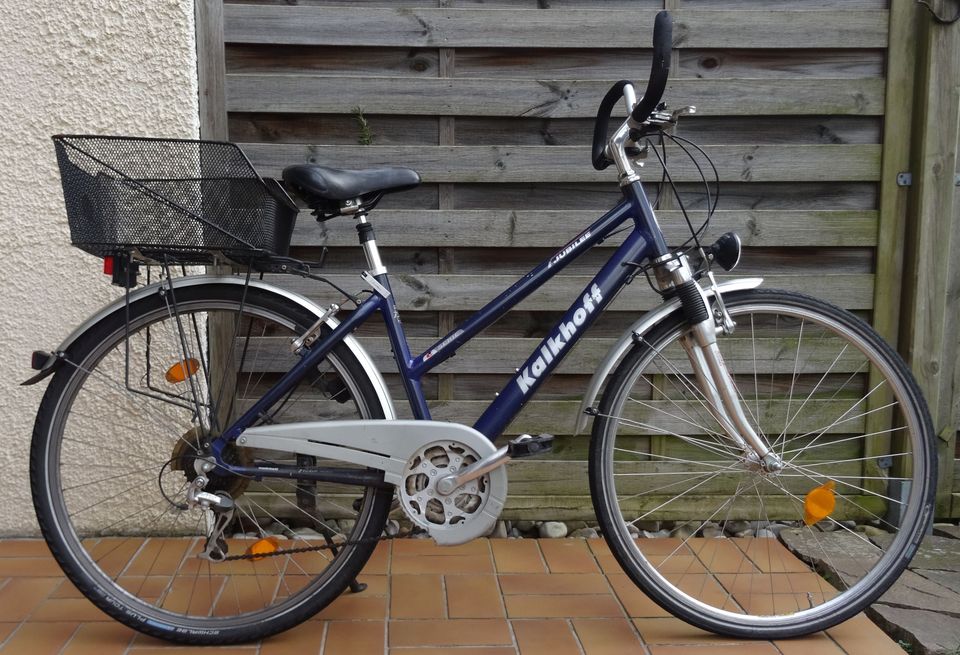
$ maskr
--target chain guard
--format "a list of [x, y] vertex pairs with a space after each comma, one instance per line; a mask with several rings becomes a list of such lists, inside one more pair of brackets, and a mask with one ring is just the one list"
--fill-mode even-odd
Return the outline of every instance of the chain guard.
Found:
[[[507, 476], [504, 466], [499, 466], [485, 475], [446, 496], [438, 495], [445, 508], [448, 496], [454, 509], [448, 516], [446, 509], [434, 513], [437, 505], [427, 506], [431, 497], [424, 497], [422, 492], [436, 484], [436, 480], [451, 472], [449, 462], [469, 456], [481, 461], [495, 454], [497, 450], [489, 439], [472, 428], [461, 424], [424, 420], [354, 420], [350, 421], [322, 421], [249, 427], [237, 441], [245, 447], [291, 452], [337, 460], [384, 471], [384, 481], [398, 487], [402, 510], [413, 523], [422, 528], [440, 545], [457, 545], [488, 534], [495, 524], [506, 500]], [[416, 462], [431, 480], [426, 483], [414, 480], [407, 493], [407, 481], [416, 471], [409, 469]], [[427, 451], [435, 447], [440, 448], [448, 459], [445, 467], [441, 458], [434, 462], [431, 452], [427, 469], [422, 467]], [[474, 487], [480, 492], [480, 479], [483, 485], [483, 493], [468, 491]], [[417, 500], [416, 508], [409, 503], [410, 499]], [[437, 473], [430, 477], [430, 467]], [[434, 521], [427, 516], [428, 508]]]

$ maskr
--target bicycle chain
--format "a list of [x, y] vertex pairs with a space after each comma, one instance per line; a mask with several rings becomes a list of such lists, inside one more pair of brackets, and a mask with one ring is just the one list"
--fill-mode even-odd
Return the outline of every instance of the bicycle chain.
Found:
[[341, 544], [327, 544], [289, 549], [283, 549], [267, 553], [251, 554], [246, 553], [237, 555], [227, 556], [219, 562], [235, 561], [252, 559], [257, 560], [264, 558], [308, 552], [313, 552], [355, 545], [360, 545], [370, 543], [377, 543], [381, 541], [394, 539], [394, 537], [384, 536], [376, 538], [365, 539], [354, 541], [348, 541]]

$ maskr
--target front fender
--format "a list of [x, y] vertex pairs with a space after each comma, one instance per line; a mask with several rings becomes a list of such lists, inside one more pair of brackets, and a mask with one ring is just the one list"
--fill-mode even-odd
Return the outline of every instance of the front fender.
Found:
[[[396, 412], [386, 382], [370, 356], [354, 336], [348, 335], [343, 341], [357, 359], [364, 371], [371, 380], [386, 419], [396, 419]], [[61, 353], [66, 352], [77, 338], [84, 332], [98, 322], [124, 306], [126, 299], [126, 295], [104, 306], [79, 326], [61, 343], [56, 352]], [[315, 303], [301, 295], [259, 280], [249, 280], [250, 286], [281, 296], [296, 303], [319, 317], [324, 310]], [[225, 284], [244, 285], [249, 282], [243, 277], [207, 275], [175, 278], [171, 281], [174, 289], [183, 288], [205, 284]], [[129, 297], [131, 303], [158, 292], [161, 284], [159, 282], [131, 291]], [[327, 325], [333, 330], [340, 324], [334, 317], [326, 318]], [[32, 383], [53, 371], [45, 368], [39, 375], [28, 381]]]
[[[598, 367], [591, 380], [585, 393], [577, 416], [573, 434], [579, 435], [586, 426], [588, 415], [586, 411], [593, 406], [604, 382], [633, 344], [635, 338], [643, 335], [674, 312], [680, 310], [680, 300], [675, 298], [646, 313], [646, 314], [629, 328], [610, 349]], [[721, 293], [758, 288], [762, 283], [764, 278], [744, 278], [720, 283], [718, 287]], [[708, 298], [714, 295], [713, 288], [702, 289]]]

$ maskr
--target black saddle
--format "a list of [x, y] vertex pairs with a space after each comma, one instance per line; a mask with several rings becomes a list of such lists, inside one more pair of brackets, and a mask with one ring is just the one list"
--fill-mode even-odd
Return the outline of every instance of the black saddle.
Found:
[[315, 165], [295, 165], [283, 169], [283, 180], [290, 189], [304, 200], [312, 209], [316, 210], [319, 218], [328, 218], [341, 214], [346, 201], [358, 199], [363, 210], [370, 210], [384, 194], [411, 189], [419, 185], [421, 181], [419, 174], [411, 169], [400, 167], [391, 167], [357, 170], [344, 170]]

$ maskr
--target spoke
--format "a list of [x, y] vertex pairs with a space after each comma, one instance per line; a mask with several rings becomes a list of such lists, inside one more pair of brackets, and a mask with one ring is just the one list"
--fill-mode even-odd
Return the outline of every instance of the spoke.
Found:
[[68, 487], [62, 487], [62, 491], [68, 491], [110, 481], [114, 481], [146, 471], [150, 471], [155, 469], [155, 465], [151, 465], [151, 466], [119, 474], [115, 473], [106, 477], [82, 483], [75, 484]]
[[[786, 437], [787, 431], [819, 388], [848, 348], [848, 344], [844, 344], [843, 348], [827, 369], [807, 396], [796, 412], [793, 417], [789, 417], [789, 408], [788, 413], [789, 419], [782, 433], [777, 437], [774, 447], [782, 442], [785, 448], [786, 442]], [[781, 451], [781, 457], [784, 454]]]
[[906, 429], [906, 425], [894, 428], [886, 429], [860, 435], [856, 435], [839, 439], [836, 439], [826, 443], [794, 449], [782, 451], [781, 456], [792, 453], [799, 452], [805, 452], [811, 450], [815, 450], [820, 448], [833, 446], [840, 443], [857, 440], [861, 440], [873, 436], [890, 433]]
[[[820, 430], [810, 444], [814, 443], [828, 431], [832, 428], [855, 419], [863, 417], [878, 411], [882, 411], [897, 404], [897, 402], [890, 403], [882, 407], [867, 411], [855, 416], [847, 417], [847, 414], [863, 403], [881, 386], [887, 381], [882, 379], [877, 385], [830, 424]], [[806, 437], [817, 431], [813, 430], [785, 441], [785, 443]]]
[[[802, 342], [805, 320], [801, 319], [794, 364], [790, 387], [788, 394], [788, 402], [785, 414], [785, 426], [782, 434], [786, 433], [790, 420], [790, 408], [792, 404], [793, 394], [799, 366], [799, 358]], [[775, 446], [779, 439], [771, 446], [771, 450], [775, 450]]]
[[[906, 503], [899, 501], [879, 493], [864, 488], [848, 482], [844, 482], [840, 479], [819, 471], [809, 470], [808, 468], [795, 465], [790, 465], [791, 468], [806, 474], [808, 478], [815, 481], [819, 478], [825, 478], [843, 484], [843, 485], [883, 499], [901, 505]], [[843, 496], [844, 494], [837, 493], [837, 495]]]
[[[731, 456], [736, 456], [734, 452], [728, 449], [723, 447], [723, 442], [729, 442], [728, 438], [712, 432], [704, 426], [693, 423], [671, 413], [663, 410], [642, 400], [637, 400], [629, 396], [628, 400], [647, 408], [661, 413], [669, 417], [703, 430], [708, 435], [714, 434], [721, 439], [714, 441], [701, 440], [688, 435], [680, 435], [676, 433], [671, 433], [675, 436], [682, 439], [701, 444], [706, 448], [712, 446], [718, 449], [714, 452], [721, 452]], [[638, 427], [653, 428], [665, 433], [669, 432], [647, 423], [635, 422]], [[632, 419], [626, 419], [620, 418], [619, 421], [629, 421]]]
[[635, 519], [630, 523], [633, 525], [653, 513], [709, 482], [721, 474], [733, 468], [733, 465], [727, 469], [710, 474], [708, 478], [694, 485], [683, 492], [664, 502]]
[[640, 455], [646, 457], [654, 457], [660, 459], [694, 465], [711, 467], [717, 469], [726, 470], [730, 467], [726, 465], [717, 464], [710, 462], [683, 459], [660, 454], [636, 451], [615, 446], [614, 451]]
[[736, 455], [720, 448], [712, 442], [708, 442], [684, 435], [650, 424], [623, 418], [618, 418], [610, 415], [596, 414], [599, 416], [614, 419], [619, 423], [633, 427], [637, 427], [652, 431], [656, 434], [660, 434], [668, 436], [672, 436], [683, 441], [697, 446], [715, 454], [727, 457], [737, 457]]

